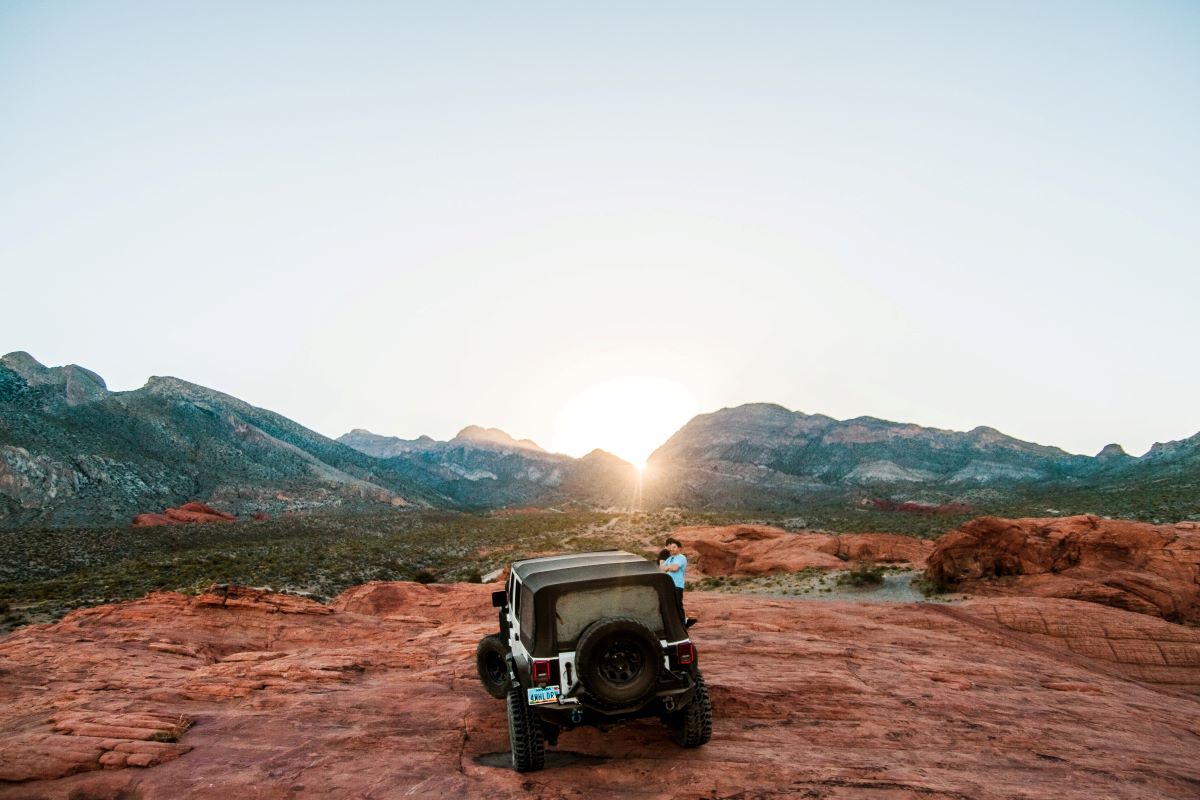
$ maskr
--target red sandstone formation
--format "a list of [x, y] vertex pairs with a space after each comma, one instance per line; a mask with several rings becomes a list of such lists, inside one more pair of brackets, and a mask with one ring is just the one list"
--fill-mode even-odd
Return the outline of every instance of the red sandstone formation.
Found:
[[[988, 628], [987, 622], [994, 622], [999, 626], [996, 630], [1026, 648], [1048, 647], [1061, 652], [1064, 658], [1079, 657], [1075, 662], [1094, 670], [1146, 683], [1175, 688], [1200, 696], [1200, 629], [1169, 623], [1156, 618], [1111, 608], [1089, 607], [1079, 601], [1053, 598], [977, 598], [955, 605], [936, 606], [944, 613]], [[1087, 687], [1073, 687], [1066, 690], [1088, 691]]]
[[183, 505], [178, 510], [179, 512], [204, 514], [218, 517], [227, 521], [236, 521], [237, 517], [234, 515], [214, 509], [202, 503], [192, 501]]
[[1200, 524], [1193, 521], [1166, 526], [1088, 516], [1011, 520], [992, 517], [978, 518], [939, 538], [928, 560], [927, 577], [975, 594], [1058, 597], [1082, 600], [1153, 615], [1172, 621], [1200, 624]]
[[135, 516], [132, 521], [132, 527], [149, 527], [153, 526], [181, 524], [178, 520], [175, 520], [162, 514], [148, 513], [144, 513]]
[[841, 569], [862, 561], [878, 563], [909, 563], [923, 569], [925, 558], [932, 548], [932, 543], [905, 536], [877, 533], [835, 535], [808, 531], [793, 533], [774, 527], [758, 525], [735, 525], [720, 527], [696, 526], [677, 529], [672, 535], [680, 541], [689, 561], [689, 576], [743, 576], [777, 572], [793, 572], [809, 567]]
[[923, 514], [956, 514], [965, 513], [971, 511], [971, 506], [965, 503], [928, 504], [909, 501], [899, 502], [881, 498], [865, 498], [860, 502], [862, 506], [884, 511]]
[[202, 503], [196, 502], [189, 502], [177, 508], [167, 508], [162, 514], [146, 513], [135, 516], [131, 526], [136, 527], [192, 523], [227, 522], [237, 521], [237, 517], [231, 514], [214, 509]]
[[194, 598], [164, 592], [133, 602], [76, 611], [57, 624], [28, 626], [0, 640], [0, 798], [208, 798], [577, 797], [620, 798], [809, 797], [828, 800], [1194, 798], [1200, 781], [1200, 631], [1143, 615], [1062, 599], [994, 598], [954, 604], [872, 605], [691, 593], [687, 604], [703, 622], [692, 630], [715, 707], [713, 740], [699, 750], [679, 750], [656, 721], [638, 721], [605, 733], [588, 728], [564, 733], [542, 772], [520, 775], [510, 768], [504, 704], [486, 695], [474, 674], [474, 644], [496, 624], [488, 587], [373, 583], [349, 590], [327, 607], [305, 599], [231, 587]]

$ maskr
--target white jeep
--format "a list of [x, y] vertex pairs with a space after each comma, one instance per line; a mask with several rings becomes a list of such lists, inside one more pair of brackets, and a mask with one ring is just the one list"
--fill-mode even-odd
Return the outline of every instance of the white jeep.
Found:
[[622, 551], [603, 551], [527, 559], [513, 563], [505, 590], [493, 592], [493, 605], [499, 608], [499, 633], [484, 637], [476, 648], [479, 677], [491, 696], [506, 699], [510, 742], [514, 768], [521, 772], [543, 768], [546, 742], [556, 745], [559, 733], [585, 724], [602, 728], [635, 718], [658, 715], [681, 747], [698, 747], [711, 738], [712, 708], [705, 683], [697, 666], [697, 651], [690, 639], [671, 578], [642, 557]]

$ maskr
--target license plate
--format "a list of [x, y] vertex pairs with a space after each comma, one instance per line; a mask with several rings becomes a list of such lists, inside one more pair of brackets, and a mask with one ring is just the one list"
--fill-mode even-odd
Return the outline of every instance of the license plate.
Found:
[[552, 686], [548, 687], [535, 687], [527, 689], [528, 703], [532, 705], [551, 703], [557, 702], [559, 696], [560, 690], [558, 686]]

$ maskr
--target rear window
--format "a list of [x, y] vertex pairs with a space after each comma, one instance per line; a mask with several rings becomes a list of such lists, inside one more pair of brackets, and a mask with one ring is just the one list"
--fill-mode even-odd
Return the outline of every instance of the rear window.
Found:
[[655, 587], [646, 585], [627, 585], [615, 588], [573, 591], [559, 596], [556, 605], [556, 635], [560, 645], [573, 643], [588, 625], [601, 618], [619, 616], [632, 618], [642, 623], [659, 637], [663, 636], [664, 628], [659, 601], [659, 593]]

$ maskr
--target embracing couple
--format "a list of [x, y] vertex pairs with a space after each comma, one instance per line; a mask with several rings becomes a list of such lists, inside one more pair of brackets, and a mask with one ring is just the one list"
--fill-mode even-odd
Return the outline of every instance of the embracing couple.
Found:
[[691, 627], [697, 620], [688, 617], [684, 611], [683, 604], [683, 597], [687, 559], [681, 552], [681, 544], [676, 538], [667, 538], [666, 543], [666, 548], [658, 554], [659, 569], [669, 574], [674, 582], [676, 595], [680, 613], [684, 620], [686, 627]]

